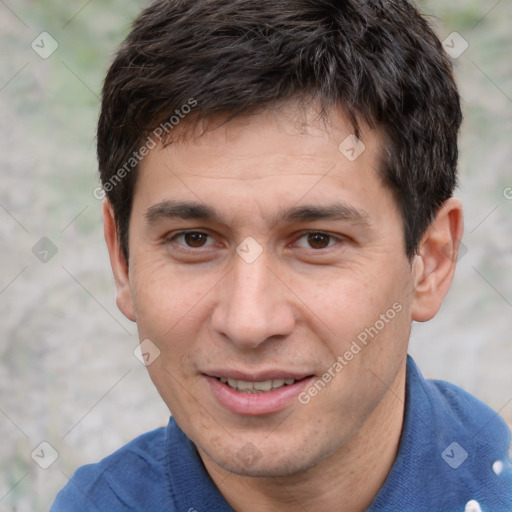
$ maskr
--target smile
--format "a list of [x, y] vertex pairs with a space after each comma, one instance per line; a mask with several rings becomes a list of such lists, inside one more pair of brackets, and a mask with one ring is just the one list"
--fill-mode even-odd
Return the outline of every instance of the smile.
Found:
[[[268, 372], [253, 377], [243, 373], [231, 371], [231, 377], [226, 377], [221, 370], [217, 375], [204, 375], [205, 380], [216, 402], [223, 408], [236, 415], [255, 416], [276, 413], [297, 403], [297, 397], [314, 378], [310, 375], [293, 375], [287, 374], [275, 375], [279, 372]], [[255, 380], [247, 380], [248, 377]]]
[[218, 379], [221, 383], [226, 384], [231, 388], [244, 393], [264, 393], [286, 386], [292, 385], [297, 381], [294, 379], [275, 379], [256, 382], [246, 381], [233, 379], [224, 377]]

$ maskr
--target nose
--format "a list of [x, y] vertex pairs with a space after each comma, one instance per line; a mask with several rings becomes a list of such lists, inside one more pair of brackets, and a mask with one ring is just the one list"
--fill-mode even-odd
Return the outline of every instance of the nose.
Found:
[[228, 274], [219, 288], [219, 298], [212, 316], [212, 326], [215, 331], [223, 335], [241, 348], [250, 349], [256, 348], [270, 338], [277, 336], [286, 336], [292, 332], [295, 324], [294, 310], [290, 301], [291, 292], [268, 266], [267, 260], [263, 253], [256, 261], [248, 263], [236, 254], [233, 269]]

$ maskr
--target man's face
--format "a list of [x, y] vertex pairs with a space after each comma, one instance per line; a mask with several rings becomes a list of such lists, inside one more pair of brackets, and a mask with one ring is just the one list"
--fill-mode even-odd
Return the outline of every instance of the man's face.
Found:
[[398, 406], [411, 321], [412, 279], [410, 263], [404, 252], [402, 220], [392, 195], [378, 177], [381, 143], [378, 131], [365, 129], [361, 137], [366, 149], [354, 159], [362, 146], [354, 147], [349, 125], [337, 118], [328, 125], [312, 115], [299, 126], [292, 104], [278, 110], [232, 121], [221, 127], [151, 151], [142, 163], [135, 191], [129, 234], [129, 298], [123, 301], [125, 313], [136, 320], [141, 340], [150, 339], [161, 352], [149, 367], [150, 376], [179, 425], [205, 456], [222, 468], [241, 474], [277, 476], [298, 473], [343, 449], [370, 423], [376, 424]]

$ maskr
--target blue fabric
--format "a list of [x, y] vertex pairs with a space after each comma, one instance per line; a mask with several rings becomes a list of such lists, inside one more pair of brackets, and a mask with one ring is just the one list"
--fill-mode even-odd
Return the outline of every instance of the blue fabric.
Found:
[[[410, 355], [407, 362], [406, 411], [398, 455], [385, 483], [367, 512], [463, 512], [468, 501], [477, 500], [483, 512], [510, 512], [512, 508], [512, 472], [507, 453], [510, 436], [508, 428], [500, 417], [486, 405], [459, 388], [446, 382], [425, 380]], [[232, 508], [226, 502], [209, 477], [193, 444], [171, 418], [167, 427], [143, 434], [100, 462], [79, 468], [57, 497], [50, 512], [108, 511], [167, 512], [232, 512]], [[495, 461], [503, 461], [503, 470], [498, 476], [493, 469]]]

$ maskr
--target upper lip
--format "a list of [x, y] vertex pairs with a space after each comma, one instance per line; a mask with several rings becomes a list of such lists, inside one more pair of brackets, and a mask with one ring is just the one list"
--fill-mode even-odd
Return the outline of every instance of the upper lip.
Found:
[[311, 373], [272, 369], [261, 371], [247, 372], [231, 369], [222, 369], [220, 370], [211, 370], [203, 373], [208, 376], [218, 378], [222, 377], [249, 382], [261, 382], [269, 380], [288, 379], [300, 380], [313, 375]]

